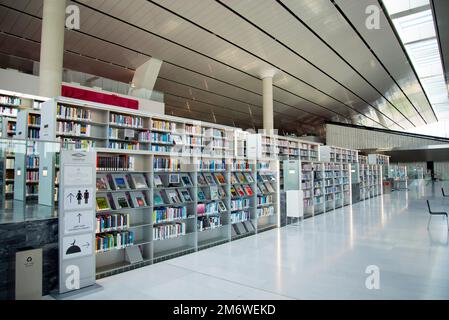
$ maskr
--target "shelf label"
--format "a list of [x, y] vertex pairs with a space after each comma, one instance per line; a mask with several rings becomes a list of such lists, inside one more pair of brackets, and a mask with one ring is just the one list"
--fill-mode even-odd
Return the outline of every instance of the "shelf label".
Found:
[[64, 207], [65, 211], [70, 210], [91, 209], [93, 206], [93, 188], [87, 187], [83, 187], [78, 187], [64, 188]]
[[71, 259], [84, 256], [91, 255], [93, 254], [92, 246], [93, 248], [92, 238], [90, 232], [85, 234], [71, 236], [67, 236], [63, 238], [63, 245], [62, 249], [63, 253], [63, 260]]
[[73, 211], [71, 212], [66, 212], [64, 219], [65, 230], [65, 234], [69, 234], [78, 233], [84, 231], [86, 232], [93, 231], [93, 227], [92, 212], [90, 211]]

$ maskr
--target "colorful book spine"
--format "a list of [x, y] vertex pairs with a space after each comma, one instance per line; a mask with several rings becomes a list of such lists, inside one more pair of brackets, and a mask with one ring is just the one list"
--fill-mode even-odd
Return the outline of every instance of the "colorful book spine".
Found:
[[153, 240], [157, 241], [158, 240], [164, 240], [178, 237], [186, 234], [186, 224], [184, 223], [175, 223], [173, 224], [164, 225], [158, 226], [154, 226], [153, 229]]
[[230, 218], [231, 224], [237, 223], [240, 222], [244, 222], [250, 220], [250, 215], [249, 211], [238, 211], [240, 212], [235, 212], [230, 214]]
[[167, 208], [153, 210], [153, 223], [157, 224], [160, 223], [168, 222], [172, 222], [176, 220], [186, 219], [187, 217], [187, 208], [185, 207], [178, 207], [174, 208], [166, 207]]
[[138, 128], [143, 128], [143, 118], [139, 117], [116, 114], [112, 113], [110, 116], [110, 122], [113, 124], [123, 126]]
[[57, 106], [57, 117], [61, 119], [76, 120], [80, 120], [91, 121], [92, 119], [92, 113], [91, 111], [84, 108], [79, 108], [61, 105], [59, 103]]

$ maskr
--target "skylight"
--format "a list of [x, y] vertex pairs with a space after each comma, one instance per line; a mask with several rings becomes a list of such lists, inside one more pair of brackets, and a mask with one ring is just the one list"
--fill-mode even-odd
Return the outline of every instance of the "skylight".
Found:
[[[429, 0], [382, 0], [385, 6], [397, 32], [407, 52], [433, 108], [439, 120], [449, 120], [449, 106], [448, 89], [445, 81], [440, 53], [435, 29], [434, 20], [430, 6]], [[419, 128], [420, 134], [425, 132], [421, 132], [426, 128]]]

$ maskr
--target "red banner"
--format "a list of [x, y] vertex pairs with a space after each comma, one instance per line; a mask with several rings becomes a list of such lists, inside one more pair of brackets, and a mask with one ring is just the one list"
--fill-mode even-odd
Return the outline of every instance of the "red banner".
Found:
[[80, 88], [65, 86], [64, 84], [62, 87], [62, 96], [76, 99], [111, 105], [130, 109], [139, 110], [139, 101], [137, 100], [122, 97], [112, 94], [106, 94]]

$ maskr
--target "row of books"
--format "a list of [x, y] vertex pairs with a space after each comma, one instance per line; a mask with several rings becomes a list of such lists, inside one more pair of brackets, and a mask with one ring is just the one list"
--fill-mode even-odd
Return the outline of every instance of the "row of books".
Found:
[[248, 211], [238, 211], [240, 212], [235, 212], [230, 214], [230, 220], [231, 224], [242, 222], [244, 222], [250, 220], [250, 212]]
[[234, 185], [230, 187], [231, 196], [234, 197], [248, 197], [253, 196], [254, 193], [250, 185]]
[[186, 124], [185, 127], [185, 132], [188, 134], [200, 135], [204, 135], [205, 133], [205, 129], [198, 125], [192, 125]]
[[56, 131], [57, 129], [57, 134], [62, 135], [66, 135], [85, 136], [90, 136], [91, 130], [91, 125], [89, 124], [83, 124], [72, 122], [59, 122], [58, 121]]
[[79, 108], [61, 105], [59, 104], [58, 103], [56, 112], [57, 118], [61, 119], [76, 120], [82, 120], [91, 121], [92, 119], [92, 113], [90, 110], [83, 108]]
[[26, 188], [26, 195], [37, 195], [38, 193], [38, 185], [36, 184], [32, 184], [34, 185], [27, 185]]
[[157, 170], [178, 171], [181, 170], [181, 159], [173, 158], [158, 157], [154, 157], [153, 162], [153, 167], [156, 171]]
[[57, 141], [60, 141], [62, 148], [65, 149], [69, 150], [74, 149], [88, 149], [95, 148], [97, 145], [95, 141], [89, 140], [78, 139], [66, 138], [58, 138]]
[[143, 131], [138, 133], [138, 140], [142, 142], [142, 141], [147, 142], [151, 141], [151, 133], [148, 131]]
[[0, 106], [0, 115], [6, 116], [17, 117], [18, 111], [16, 108], [13, 108], [4, 106]]
[[8, 193], [14, 192], [14, 184], [6, 184], [5, 187], [5, 192]]
[[173, 147], [172, 146], [160, 145], [155, 144], [151, 145], [149, 150], [151, 151], [158, 152], [169, 152], [173, 151]]
[[110, 115], [110, 122], [117, 125], [126, 126], [137, 128], [143, 128], [143, 117], [133, 116], [124, 115], [112, 113]]
[[172, 222], [176, 220], [185, 219], [187, 218], [187, 207], [175, 207], [177, 208], [165, 207], [167, 208], [163, 208], [155, 209], [153, 211], [153, 223], [157, 224], [160, 223], [168, 222]]
[[205, 230], [214, 229], [222, 226], [221, 216], [214, 216], [212, 217], [199, 217], [197, 221], [197, 227], [200, 232]]
[[37, 156], [27, 156], [26, 159], [26, 167], [29, 168], [39, 168], [39, 157]]
[[187, 173], [177, 174], [179, 173], [171, 173], [173, 174], [165, 175], [154, 175], [153, 182], [155, 188], [172, 187], [192, 187], [193, 185], [190, 175]]
[[194, 201], [188, 189], [170, 189], [168, 190], [163, 190], [154, 192], [153, 199], [154, 206], [175, 205]]
[[130, 246], [134, 244], [134, 233], [131, 231], [125, 231], [121, 232], [116, 232], [99, 235], [96, 236], [96, 252], [104, 252], [109, 251], [115, 249], [121, 249]]
[[257, 199], [257, 205], [262, 205], [269, 204], [273, 203], [273, 196], [271, 195], [267, 195], [265, 196], [258, 196]]
[[199, 171], [205, 170], [216, 171], [222, 171], [226, 170], [226, 164], [225, 160], [220, 160], [204, 159], [200, 159], [198, 162], [198, 166], [197, 166]]
[[133, 208], [148, 207], [147, 203], [146, 198], [142, 192], [121, 192], [117, 193], [109, 193], [105, 195], [101, 195], [96, 197], [96, 209], [98, 212], [105, 211], [125, 209]]
[[[174, 137], [173, 135], [169, 133], [164, 133], [154, 132], [149, 135], [148, 140], [151, 140], [151, 142], [156, 142], [170, 144], [174, 144]], [[180, 137], [178, 136], [177, 136], [178, 138]], [[178, 142], [179, 144], [179, 139]]]
[[249, 209], [249, 208], [251, 205], [250, 199], [246, 198], [242, 199], [235, 199], [231, 200], [231, 209], [232, 211], [236, 210], [240, 210]]
[[102, 156], [98, 155], [97, 158], [97, 170], [102, 171], [134, 171], [135, 158], [131, 156], [126, 155], [110, 156]]
[[269, 216], [274, 215], [275, 213], [275, 208], [273, 206], [269, 206], [269, 207], [258, 208], [256, 213], [258, 217]]
[[223, 201], [217, 201], [204, 204], [206, 203], [201, 203], [197, 205], [197, 215], [200, 216], [210, 215], [217, 214], [222, 212], [226, 212], [226, 207]]
[[184, 223], [173, 223], [175, 224], [170, 224], [158, 226], [154, 226], [153, 229], [153, 240], [164, 240], [178, 237], [186, 234], [186, 224]]
[[39, 172], [37, 171], [27, 171], [26, 174], [26, 180], [29, 181], [38, 181], [39, 177]]
[[231, 184], [249, 184], [254, 183], [254, 180], [252, 174], [250, 173], [244, 172], [246, 173], [238, 172], [236, 173], [231, 173]]
[[204, 146], [204, 142], [202, 137], [190, 136], [186, 136], [186, 145], [191, 146], [197, 146], [201, 147]]
[[258, 195], [274, 193], [275, 191], [275, 190], [271, 183], [267, 182], [259, 182], [257, 185], [257, 193]]
[[130, 223], [129, 214], [110, 214], [106, 215], [98, 215], [96, 218], [96, 233], [101, 233], [115, 231], [120, 231], [129, 228]]
[[6, 96], [2, 95], [1, 97], [0, 95], [0, 104], [10, 104], [20, 106], [22, 102], [21, 98], [17, 97], [10, 96]]
[[152, 123], [152, 129], [159, 130], [169, 131], [174, 132], [176, 129], [176, 123], [167, 121], [155, 120], [153, 120]]
[[29, 113], [28, 120], [28, 124], [31, 125], [40, 125], [41, 123], [41, 117], [40, 115], [30, 114]]
[[141, 144], [137, 142], [129, 142], [131, 143], [125, 142], [117, 142], [109, 141], [108, 148], [126, 150], [144, 150], [144, 148], [142, 148]]
[[226, 180], [225, 176], [221, 173], [217, 173], [198, 173], [198, 185], [214, 185], [218, 184], [221, 185], [226, 184]]
[[136, 131], [132, 130], [134, 129], [130, 129], [114, 128], [110, 127], [108, 130], [108, 135], [109, 139], [113, 139], [118, 140], [116, 139], [132, 141], [137, 140]]
[[40, 129], [34, 128], [28, 128], [28, 138], [35, 139], [39, 139], [40, 135]]
[[253, 164], [246, 160], [234, 160], [232, 164], [232, 170], [235, 171], [252, 171], [254, 166]]
[[119, 190], [140, 189], [144, 189], [148, 188], [147, 182], [143, 174], [133, 173], [131, 174], [97, 174], [96, 181], [96, 187], [97, 191]]

